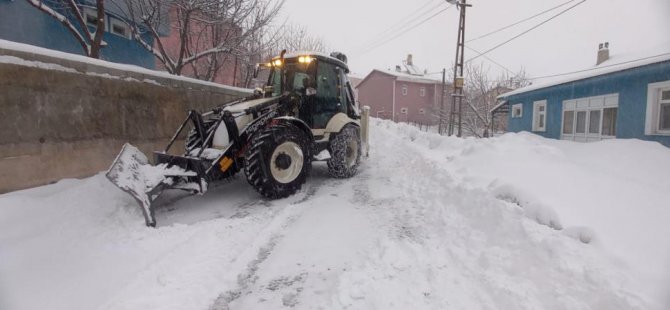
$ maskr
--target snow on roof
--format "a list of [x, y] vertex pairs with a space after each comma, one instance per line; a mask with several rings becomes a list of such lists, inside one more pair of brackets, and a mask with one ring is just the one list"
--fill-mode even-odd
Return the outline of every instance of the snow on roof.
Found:
[[[250, 89], [229, 86], [182, 76], [173, 75], [163, 71], [152, 70], [134, 65], [115, 63], [74, 54], [67, 53], [16, 42], [4, 40], [0, 39], [0, 55], [3, 55], [2, 50], [14, 51], [32, 54], [38, 56], [44, 56], [74, 62], [84, 63], [121, 71], [145, 75], [149, 77], [154, 77], [182, 81], [190, 83], [219, 88], [247, 93], [251, 93]], [[4, 57], [0, 59], [0, 63], [11, 63], [25, 66], [40, 67], [46, 69], [65, 71], [75, 70], [71, 68], [65, 68], [62, 63], [53, 65], [42, 60], [35, 61], [16, 57]], [[90, 72], [81, 72], [86, 74], [95, 75]]]
[[541, 80], [531, 85], [509, 92], [502, 94], [496, 98], [500, 99], [532, 91], [572, 82], [626, 70], [652, 64], [668, 61], [670, 61], [670, 41], [641, 52], [616, 54], [612, 55], [608, 60], [597, 66], [588, 67], [565, 75], [550, 76], [536, 80]]
[[375, 69], [372, 71], [376, 71], [380, 72], [397, 77], [397, 80], [402, 81], [418, 83], [431, 84], [440, 84], [442, 83], [441, 79], [436, 79], [428, 76], [422, 75], [414, 75], [403, 72], [394, 71], [392, 70], [387, 70]]

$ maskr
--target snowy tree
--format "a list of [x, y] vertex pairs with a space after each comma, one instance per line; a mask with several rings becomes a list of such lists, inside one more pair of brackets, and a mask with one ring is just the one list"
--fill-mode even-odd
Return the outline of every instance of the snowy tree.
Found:
[[498, 103], [496, 98], [501, 94], [530, 84], [523, 69], [515, 73], [507, 71], [503, 72], [497, 79], [490, 79], [490, 70], [482, 64], [476, 65], [469, 63], [465, 65], [465, 82], [464, 89], [465, 97], [463, 103], [462, 126], [465, 135], [480, 137], [488, 137], [491, 126], [491, 114], [488, 112]]
[[[135, 21], [131, 27], [134, 38], [160, 61], [169, 73], [180, 75], [184, 74], [184, 69], [188, 68], [195, 77], [207, 80], [212, 80], [224, 64], [232, 58], [241, 58], [249, 55], [246, 42], [252, 39], [276, 17], [285, 0], [111, 0], [124, 2], [125, 13], [129, 19]], [[165, 23], [169, 23], [168, 28], [175, 35], [161, 36], [161, 29], [166, 27]], [[144, 38], [146, 33], [153, 39], [153, 44]]]
[[[105, 9], [104, 0], [95, 0], [95, 4], [96, 20], [87, 20], [83, 13], [83, 7], [74, 0], [51, 0], [47, 1], [39, 0], [25, 0], [32, 6], [55, 19], [63, 25], [75, 38], [81, 46], [86, 56], [94, 58], [99, 58], [101, 49], [107, 44], [102, 40], [104, 34], [105, 24]], [[89, 28], [95, 28], [92, 33]]]

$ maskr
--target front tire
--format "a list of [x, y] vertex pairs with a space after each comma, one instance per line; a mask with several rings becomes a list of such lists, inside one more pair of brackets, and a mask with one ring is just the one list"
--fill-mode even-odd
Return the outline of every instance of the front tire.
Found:
[[327, 162], [329, 174], [331, 177], [338, 178], [350, 178], [356, 174], [360, 163], [361, 153], [360, 129], [356, 126], [348, 125], [343, 128], [330, 142], [329, 146], [329, 150], [331, 157]]
[[308, 137], [298, 128], [289, 124], [276, 124], [259, 131], [252, 137], [249, 147], [245, 155], [245, 172], [248, 182], [263, 196], [272, 199], [285, 198], [297, 192], [305, 182], [311, 167]]

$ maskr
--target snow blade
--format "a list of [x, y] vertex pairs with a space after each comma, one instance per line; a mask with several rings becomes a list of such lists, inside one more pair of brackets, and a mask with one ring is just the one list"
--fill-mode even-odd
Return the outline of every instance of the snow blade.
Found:
[[126, 143], [119, 154], [116, 158], [107, 172], [106, 177], [114, 184], [122, 190], [134, 197], [141, 207], [144, 215], [147, 226], [156, 227], [156, 221], [153, 214], [152, 203], [160, 194], [164, 190], [172, 186], [175, 177], [187, 177], [196, 176], [195, 172], [187, 171], [178, 167], [172, 167], [168, 168], [167, 164], [163, 164], [156, 166], [150, 165], [146, 156], [138, 149], [130, 144]]

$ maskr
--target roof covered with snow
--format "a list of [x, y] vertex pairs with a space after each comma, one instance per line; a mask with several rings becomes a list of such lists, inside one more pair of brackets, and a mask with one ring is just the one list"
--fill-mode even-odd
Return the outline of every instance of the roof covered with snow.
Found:
[[417, 83], [434, 84], [440, 84], [442, 83], [441, 79], [432, 78], [432, 77], [424, 75], [414, 75], [403, 72], [401, 72], [390, 70], [384, 70], [376, 69], [372, 71], [376, 71], [396, 77], [398, 81], [404, 81]]
[[611, 56], [608, 60], [596, 66], [586, 67], [581, 70], [579, 70], [563, 74], [550, 75], [543, 77], [535, 78], [533, 84], [498, 96], [499, 99], [508, 97], [550, 87], [604, 75], [644, 66], [663, 62], [670, 61], [670, 41], [659, 45], [657, 47], [639, 52], [615, 54]]

